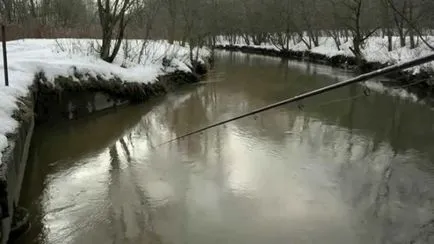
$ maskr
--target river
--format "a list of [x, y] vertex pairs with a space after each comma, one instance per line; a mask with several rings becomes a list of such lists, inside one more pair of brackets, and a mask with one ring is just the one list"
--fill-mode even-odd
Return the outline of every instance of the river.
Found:
[[261, 56], [219, 51], [216, 56], [216, 65], [203, 85], [191, 86], [144, 105], [127, 107], [76, 121], [39, 126], [36, 130], [30, 152], [20, 203], [30, 211], [32, 227], [18, 243], [64, 244], [119, 243], [209, 244], [218, 243], [236, 244], [341, 243], [434, 243], [434, 110], [399, 91], [387, 92], [373, 84], [368, 93], [362, 85], [354, 85], [295, 104], [268, 111], [253, 117], [242, 119], [189, 138], [159, 147], [161, 143], [190, 131], [282, 99], [350, 77], [351, 73], [324, 66]]

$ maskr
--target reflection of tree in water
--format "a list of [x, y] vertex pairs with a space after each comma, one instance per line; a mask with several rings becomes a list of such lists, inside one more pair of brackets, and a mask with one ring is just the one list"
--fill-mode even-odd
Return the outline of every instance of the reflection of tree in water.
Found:
[[[414, 207], [430, 209], [432, 213], [434, 210], [433, 204], [425, 204], [428, 202], [432, 202], [433, 196], [423, 190], [425, 183], [423, 182], [418, 182], [418, 175], [413, 175], [414, 178], [410, 179], [411, 182], [400, 182], [402, 177], [398, 175], [394, 177], [395, 168], [402, 167], [408, 163], [408, 159], [398, 160], [399, 155], [397, 150], [393, 150], [393, 156], [388, 165], [386, 165], [383, 171], [378, 189], [378, 194], [375, 203], [376, 208], [373, 215], [379, 218], [384, 218], [383, 223], [383, 228], [390, 230], [384, 234], [383, 239], [385, 241], [391, 238], [396, 233], [392, 233], [393, 227], [399, 228], [400, 222], [396, 219], [391, 210], [391, 204], [397, 201], [403, 204], [410, 205], [414, 203]], [[409, 239], [405, 240], [405, 243], [432, 243], [434, 240], [434, 216], [431, 216], [431, 219], [425, 223], [415, 223], [415, 227], [419, 225], [418, 230], [411, 231], [416, 233], [411, 235]], [[402, 117], [401, 112], [396, 105], [393, 109], [393, 114], [389, 131], [392, 141], [400, 141]], [[394, 187], [391, 186], [392, 179], [395, 185]], [[417, 198], [416, 202], [411, 202], [415, 198]], [[396, 193], [392, 193], [393, 189]], [[405, 188], [411, 188], [408, 190]], [[427, 197], [429, 199], [423, 199]]]
[[128, 164], [131, 165], [131, 155], [130, 150], [129, 150], [124, 137], [122, 137], [119, 141], [119, 142], [121, 145], [122, 149], [123, 149], [125, 154], [126, 154]]
[[[127, 167], [123, 168], [120, 167], [121, 161], [116, 143], [109, 147], [110, 163], [111, 166], [110, 173], [111, 178], [109, 186], [108, 185], [111, 207], [110, 218], [113, 238], [113, 243], [137, 243], [137, 241], [144, 243], [157, 244], [161, 243], [161, 239], [155, 231], [150, 210], [151, 209], [150, 204], [144, 192], [140, 189], [139, 180], [134, 169], [134, 166], [131, 162], [132, 156], [124, 137], [119, 140], [122, 150], [126, 157]], [[127, 224], [134, 225], [140, 229], [139, 236], [135, 236], [132, 241], [127, 235]], [[126, 181], [130, 181], [131, 185], [134, 189], [135, 195], [131, 194], [125, 195], [124, 191], [128, 185]], [[131, 220], [126, 214], [124, 210], [129, 208], [134, 208], [134, 216]], [[136, 221], [133, 223], [127, 223], [132, 221]], [[126, 207], [126, 204], [131, 205]]]
[[411, 239], [409, 243], [412, 244], [417, 244], [434, 243], [434, 219], [431, 219], [430, 221], [425, 224], [421, 225], [417, 234]]
[[[354, 123], [354, 116], [356, 100], [354, 99], [350, 99], [348, 104], [349, 104], [347, 113], [348, 119], [348, 132], [350, 137], [349, 138], [349, 152], [350, 152], [353, 145], [353, 133]], [[351, 85], [349, 89], [350, 89], [349, 97], [351, 98], [356, 96], [357, 94], [357, 88], [355, 85]]]
[[[322, 148], [334, 148], [334, 158], [343, 153], [347, 159], [341, 164], [338, 175], [341, 182], [343, 197], [348, 198], [351, 208], [355, 210], [355, 224], [360, 227], [364, 237], [376, 243], [431, 243], [434, 230], [432, 229], [434, 221], [431, 216], [428, 221], [415, 218], [420, 210], [432, 212], [434, 207], [432, 203], [434, 192], [425, 191], [426, 183], [421, 175], [425, 173], [409, 160], [421, 161], [417, 155], [401, 154], [387, 143], [381, 143], [378, 136], [369, 137], [359, 134], [360, 130], [355, 130], [353, 125], [357, 122], [356, 111], [356, 100], [349, 100], [345, 114], [345, 124], [347, 129], [342, 139], [335, 139], [339, 134], [335, 128], [329, 126], [324, 122], [318, 122], [321, 128], [304, 126], [305, 130], [301, 138], [307, 138], [309, 147], [315, 152]], [[384, 132], [391, 141], [402, 141], [402, 112], [397, 104], [391, 112], [393, 114]], [[355, 96], [356, 88], [350, 90], [349, 96]], [[293, 129], [301, 122], [291, 121]], [[305, 116], [312, 125], [316, 124], [309, 117]], [[333, 143], [341, 144], [342, 148], [337, 148]], [[428, 174], [428, 183], [433, 176]], [[397, 208], [397, 204], [403, 206]]]
[[[361, 161], [351, 162], [350, 158], [352, 154], [350, 148], [348, 151], [348, 165], [356, 163], [361, 165], [354, 167], [345, 167], [344, 174], [352, 174], [347, 170], [362, 172], [367, 172], [363, 177], [361, 182], [354, 181], [353, 184], [362, 184], [358, 191], [354, 191], [354, 199], [353, 203], [356, 208], [362, 210], [365, 223], [371, 230], [377, 231], [378, 236], [380, 243], [427, 243], [428, 238], [432, 238], [433, 229], [428, 228], [433, 226], [433, 220], [428, 221], [428, 224], [419, 223], [420, 220], [406, 217], [407, 211], [417, 213], [418, 209], [423, 209], [432, 212], [433, 208], [432, 204], [427, 204], [428, 199], [433, 197], [431, 192], [424, 192], [423, 188], [426, 183], [420, 178], [422, 173], [414, 165], [410, 164], [413, 167], [405, 168], [409, 160], [392, 148], [388, 149], [391, 157], [381, 161], [381, 170], [375, 170], [374, 167], [379, 167], [372, 164], [369, 160], [374, 160], [370, 155], [380, 155], [388, 152], [378, 146], [374, 146], [370, 150], [368, 146], [364, 147], [365, 154], [369, 154], [365, 160]], [[397, 106], [393, 108], [393, 116], [386, 132], [393, 141], [400, 141], [402, 117], [399, 109]], [[372, 204], [368, 200], [373, 193]], [[349, 133], [352, 138], [353, 132], [349, 128]], [[379, 223], [379, 228], [374, 227], [375, 223]], [[397, 204], [404, 206], [403, 208], [397, 208]], [[422, 224], [418, 232], [416, 226]], [[414, 231], [419, 233], [413, 236]], [[353, 122], [349, 120], [349, 126]], [[358, 189], [354, 185], [352, 189]], [[421, 242], [417, 242], [421, 239], [425, 240]], [[350, 143], [349, 148], [354, 145]], [[350, 137], [349, 142], [353, 141]]]
[[[112, 145], [114, 146], [109, 147], [110, 163], [111, 166], [110, 171], [110, 175], [111, 179], [108, 187], [109, 189], [109, 195], [111, 199], [110, 204], [111, 202], [111, 209], [110, 217], [111, 227], [113, 228], [112, 233], [113, 237], [112, 238], [114, 244], [121, 243], [124, 241], [125, 225], [121, 218], [123, 214], [123, 209], [120, 205], [119, 201], [123, 197], [119, 196], [120, 188], [120, 167], [119, 156], [117, 152], [116, 145]], [[120, 209], [121, 213], [117, 213]]]
[[[315, 111], [316, 118], [322, 122], [327, 120], [335, 122], [342, 128], [347, 128], [344, 141], [348, 143], [341, 149], [345, 150], [346, 162], [342, 166], [340, 176], [349, 196], [352, 206], [363, 215], [358, 217], [357, 222], [363, 218], [367, 225], [373, 224], [372, 231], [378, 222], [381, 226], [378, 230], [376, 238], [388, 241], [399, 229], [391, 208], [397, 196], [399, 201], [404, 203], [416, 194], [422, 194], [422, 192], [413, 192], [406, 195], [397, 195], [399, 183], [399, 172], [395, 170], [403, 165], [395, 158], [401, 153], [408, 149], [407, 145], [412, 143], [414, 133], [409, 128], [415, 124], [408, 122], [402, 112], [403, 108], [391, 102], [389, 98], [375, 97], [372, 103], [363, 102], [359, 107], [354, 99], [338, 105], [334, 105], [327, 109]], [[239, 94], [239, 87], [227, 86], [233, 90], [222, 88], [219, 92], [206, 90], [206, 92], [200, 94], [196, 93], [186, 102], [184, 107], [172, 109], [170, 105], [165, 106], [164, 116], [161, 116], [149, 123], [158, 124], [164, 126], [176, 136], [210, 123], [214, 119], [208, 114], [210, 109], [213, 114], [223, 114], [227, 108], [225, 99], [221, 94], [235, 94], [238, 100], [230, 100], [231, 103], [248, 103], [247, 108], [257, 107], [258, 104], [264, 104], [276, 98], [265, 94], [263, 89], [259, 88], [248, 90]], [[254, 132], [256, 137], [262, 137], [271, 142], [283, 143], [285, 127], [280, 128], [273, 113], [273, 117], [262, 117], [257, 121], [250, 119], [235, 122], [239, 127]], [[178, 142], [178, 146], [184, 151], [194, 154], [208, 150], [209, 137], [200, 139], [196, 136], [182, 142]], [[295, 108], [285, 112], [286, 115], [292, 113], [286, 124], [291, 128], [300, 113]], [[303, 128], [308, 129], [310, 122], [314, 120], [311, 113], [306, 112], [302, 118]], [[307, 137], [311, 142], [311, 146], [318, 146], [318, 136], [313, 133]], [[319, 146], [331, 147], [334, 141], [324, 137]], [[357, 87], [352, 85], [344, 95], [356, 96]], [[381, 162], [376, 158], [379, 154], [391, 152], [390, 157]], [[270, 130], [257, 130], [268, 126], [280, 131], [279, 135], [270, 133]], [[426, 233], [430, 226], [430, 222], [421, 226], [421, 232]], [[328, 135], [333, 136], [336, 129], [325, 126], [324, 130], [330, 130]], [[387, 109], [380, 107], [376, 108], [377, 104], [383, 103]], [[391, 121], [379, 120], [388, 118], [391, 113]], [[390, 104], [394, 105], [394, 111], [390, 111]], [[147, 126], [144, 130], [148, 130], [153, 126]], [[362, 135], [364, 142], [358, 141]], [[390, 141], [393, 149], [388, 148]], [[407, 110], [413, 107], [405, 106]], [[347, 112], [342, 112], [344, 107]], [[419, 148], [419, 142], [415, 148]], [[358, 158], [352, 158], [357, 154]], [[408, 139], [409, 143], [402, 138]], [[418, 176], [418, 172], [414, 176]]]
[[[392, 157], [384, 168], [381, 176], [374, 204], [374, 209], [373, 213], [375, 217], [379, 218], [379, 217], [383, 216], [384, 220], [383, 226], [387, 226], [390, 221], [390, 213], [389, 209], [388, 204], [390, 200], [390, 180], [392, 176], [393, 170], [393, 165], [394, 159], [397, 155], [397, 151], [394, 149]], [[390, 123], [389, 129], [390, 137], [394, 139], [398, 139], [399, 134], [400, 122], [399, 110], [393, 105], [393, 114], [392, 119]], [[384, 235], [383, 239], [386, 240], [387, 236]]]
[[[432, 150], [432, 143], [425, 143], [424, 141], [434, 141], [434, 119], [430, 110], [424, 106], [395, 97], [372, 92], [369, 99], [360, 99], [365, 101], [361, 102], [354, 114], [352, 125], [353, 129], [361, 130], [365, 133], [375, 138], [373, 146], [380, 146], [378, 142], [385, 141], [389, 142], [398, 152], [405, 152], [408, 148], [413, 148], [428, 153], [432, 160], [434, 160], [434, 150]], [[314, 88], [318, 88], [322, 83], [317, 81], [323, 79], [330, 81], [336, 74], [331, 70], [316, 77], [302, 74], [308, 73], [307, 69], [314, 67], [322, 68], [314, 64], [306, 63], [297, 63], [297, 66], [290, 65], [290, 67], [302, 66], [303, 73], [286, 68], [286, 72], [282, 69], [284, 61], [276, 61], [281, 63], [274, 64], [275, 69], [265, 67], [267, 59], [263, 58], [264, 67], [256, 69], [251, 67], [245, 68], [244, 77], [239, 76], [241, 71], [230, 74], [229, 79], [238, 81], [242, 79], [253, 80], [256, 76], [262, 78], [263, 82], [250, 82], [256, 87], [247, 89], [245, 93], [251, 101], [261, 99], [266, 103], [274, 101], [283, 93], [285, 98], [299, 93], [302, 91], [310, 90]], [[315, 115], [322, 120], [329, 120], [338, 121], [339, 125], [347, 127], [346, 114], [342, 113], [344, 106], [345, 108], [347, 103], [343, 102], [323, 108], [315, 110]], [[391, 107], [399, 105], [402, 114], [401, 121], [400, 140], [393, 140], [384, 133], [392, 115]], [[335, 92], [330, 93], [330, 96], [324, 95], [314, 97], [309, 101], [317, 101], [325, 98], [332, 100], [341, 94], [344, 97], [348, 95], [347, 90], [352, 87], [347, 87]], [[266, 88], [268, 81], [280, 79], [286, 82], [277, 82]], [[230, 86], [226, 86], [228, 91], [223, 92], [232, 92], [228, 89], [236, 89], [236, 87]], [[295, 85], [285, 87], [280, 85], [286, 83]], [[282, 92], [273, 90], [277, 86]], [[276, 73], [281, 73], [280, 78], [275, 76]], [[225, 59], [224, 54], [221, 59]]]
[[[185, 106], [190, 109], [177, 109], [174, 113], [178, 121], [181, 120], [185, 121], [181, 123], [173, 122], [169, 121], [169, 123], [173, 125], [175, 136], [180, 136], [188, 132], [196, 129], [203, 126], [210, 124], [210, 120], [207, 114], [206, 104], [202, 100], [204, 97], [207, 98], [211, 95], [212, 91], [210, 89], [206, 89], [210, 92], [206, 92], [199, 94], [196, 90], [192, 95], [190, 99], [185, 102]], [[187, 138], [186, 138], [184, 142], [178, 144], [183, 150], [188, 152], [194, 155], [203, 152], [202, 144], [203, 140], [196, 137], [203, 137], [203, 135], [208, 133], [203, 133], [199, 135]]]

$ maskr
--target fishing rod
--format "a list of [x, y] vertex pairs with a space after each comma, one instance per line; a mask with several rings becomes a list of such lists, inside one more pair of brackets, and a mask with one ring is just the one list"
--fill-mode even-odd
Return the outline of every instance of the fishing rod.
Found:
[[379, 76], [384, 75], [402, 70], [416, 66], [433, 61], [434, 61], [434, 52], [432, 54], [403, 63], [393, 65], [371, 72], [340, 82], [298, 95], [263, 107], [257, 109], [232, 118], [218, 122], [202, 128], [172, 139], [161, 144], [156, 147], [158, 147], [202, 132], [212, 128], [220, 126], [239, 119], [243, 118], [266, 111], [280, 106], [298, 101], [314, 96], [352, 84], [370, 79]]

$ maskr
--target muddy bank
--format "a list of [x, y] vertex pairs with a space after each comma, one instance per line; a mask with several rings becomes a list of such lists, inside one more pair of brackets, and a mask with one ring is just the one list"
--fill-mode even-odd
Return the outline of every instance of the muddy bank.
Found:
[[180, 71], [175, 72], [159, 77], [157, 81], [153, 83], [147, 83], [125, 82], [118, 78], [108, 80], [101, 77], [94, 78], [87, 75], [79, 75], [75, 78], [82, 79], [86, 77], [85, 81], [77, 82], [72, 79], [75, 77], [58, 77], [53, 83], [48, 81], [42, 72], [35, 77], [36, 90], [35, 117], [37, 123], [52, 121], [58, 119], [76, 119], [100, 111], [130, 103], [140, 103], [145, 102], [153, 97], [160, 96], [182, 85], [198, 82], [200, 77], [192, 73], [188, 73]]
[[[302, 51], [284, 50], [280, 51], [273, 49], [262, 48], [246, 46], [220, 45], [216, 45], [216, 49], [263, 55], [283, 58], [322, 64], [352, 70], [357, 73], [364, 73], [388, 66], [384, 64], [376, 62], [365, 62], [362, 67], [356, 66], [357, 62], [355, 58], [341, 55], [330, 57], [320, 54], [307, 51]], [[402, 71], [387, 75], [386, 78], [391, 79], [395, 82], [389, 80], [382, 82], [384, 86], [393, 87], [401, 87], [416, 95], [421, 99], [426, 99], [433, 103], [434, 99], [434, 74], [423, 71], [417, 74]]]

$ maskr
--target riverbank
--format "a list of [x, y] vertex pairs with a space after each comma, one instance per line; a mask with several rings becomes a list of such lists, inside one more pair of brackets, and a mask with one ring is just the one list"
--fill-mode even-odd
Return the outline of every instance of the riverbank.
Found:
[[[302, 42], [296, 44], [291, 43], [287, 49], [280, 48], [270, 43], [264, 43], [260, 45], [247, 45], [242, 38], [238, 38], [231, 43], [225, 37], [220, 37], [215, 47], [216, 49], [263, 55], [310, 62], [323, 64], [350, 70], [360, 73], [370, 72], [383, 67], [426, 55], [432, 51], [421, 43], [417, 49], [410, 49], [406, 47], [401, 48], [396, 46], [399, 44], [397, 38], [394, 38], [394, 49], [391, 53], [387, 49], [387, 40], [379, 37], [374, 37], [368, 40], [363, 51], [365, 58], [365, 62], [363, 67], [357, 67], [355, 58], [350, 49], [351, 45], [350, 41], [341, 40], [341, 45], [339, 49], [331, 38], [320, 38], [320, 45], [310, 49]], [[388, 75], [382, 84], [386, 86], [401, 87], [416, 95], [421, 99], [434, 100], [434, 62], [432, 62], [421, 66], [396, 73]], [[434, 38], [428, 39], [433, 42]]]
[[[206, 71], [206, 61], [209, 56], [209, 51], [205, 49], [198, 50], [199, 56], [197, 63], [191, 64], [189, 57], [189, 48], [176, 45], [172, 45], [164, 41], [151, 41], [129, 40], [123, 43], [122, 48], [115, 62], [111, 64], [100, 60], [95, 50], [100, 41], [83, 39], [39, 40], [28, 39], [8, 42], [9, 76], [9, 86], [1, 86], [0, 91], [0, 206], [2, 220], [1, 244], [7, 242], [14, 214], [19, 198], [21, 185], [34, 124], [63, 119], [74, 119], [124, 104], [144, 102], [153, 97], [165, 94], [184, 84], [197, 82]], [[0, 74], [0, 80], [4, 80], [3, 74]], [[4, 63], [0, 63], [1, 69]]]

